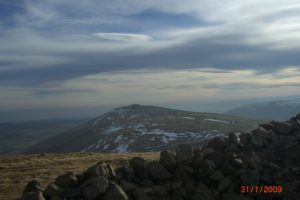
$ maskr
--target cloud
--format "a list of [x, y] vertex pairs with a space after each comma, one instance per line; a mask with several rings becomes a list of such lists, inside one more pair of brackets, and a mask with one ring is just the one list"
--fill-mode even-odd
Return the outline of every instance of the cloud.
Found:
[[[172, 101], [209, 101], [213, 99], [248, 98], [259, 96], [285, 95], [299, 93], [300, 45], [300, 3], [295, 0], [280, 1], [276, 0], [248, 0], [240, 1], [226, 0], [222, 1], [216, 0], [205, 1], [187, 0], [144, 1], [134, 0], [121, 1], [117, 0], [76, 0], [25, 0], [18, 4], [15, 0], [11, 3], [0, 3], [0, 44], [0, 88], [1, 96], [5, 95], [1, 108], [36, 108], [62, 106], [72, 107], [83, 106], [82, 102], [90, 106], [103, 105], [115, 105], [138, 102], [153, 104]], [[153, 97], [159, 97], [156, 101]]]
[[217, 68], [222, 70], [235, 69], [251, 69], [259, 72], [270, 73], [289, 66], [294, 66], [299, 69], [300, 63], [298, 57], [299, 53], [299, 49], [292, 48], [284, 49], [271, 49], [264, 45], [249, 45], [245, 42], [247, 38], [244, 34], [210, 35], [201, 35], [197, 37], [184, 36], [181, 32], [179, 37], [172, 37], [164, 39], [158, 39], [144, 40], [144, 37], [140, 35], [134, 35], [135, 38], [139, 37], [143, 39], [131, 41], [131, 39], [126, 39], [126, 42], [118, 42], [115, 40], [125, 40], [122, 34], [107, 35], [116, 41], [104, 42], [94, 37], [85, 36], [54, 38], [35, 37], [36, 40], [27, 40], [21, 41], [9, 47], [11, 53], [7, 53], [7, 46], [0, 47], [0, 51], [5, 52], [6, 58], [10, 60], [10, 65], [18, 65], [18, 70], [13, 70], [9, 68], [8, 63], [3, 63], [2, 68], [6, 70], [0, 72], [0, 80], [1, 84], [16, 82], [16, 84], [33, 84], [51, 81], [69, 79], [102, 72], [107, 72], [134, 69], [150, 69], [154, 70], [163, 69], [180, 69]]
[[[48, 81], [52, 79], [59, 80], [83, 76], [100, 72], [133, 69], [186, 69], [212, 67], [222, 69], [252, 69], [269, 73], [287, 66], [299, 66], [299, 32], [298, 21], [300, 17], [298, 13], [299, 5], [296, 1], [291, 0], [283, 3], [279, 1], [251, 1], [236, 2], [228, 0], [222, 2], [218, 1], [153, 1], [146, 2], [131, 0], [124, 2], [114, 1], [78, 1], [74, 2], [69, 0], [57, 1], [46, 0], [44, 1], [26, 0], [23, 12], [14, 13], [15, 26], [5, 29], [0, 27], [1, 40], [0, 55], [16, 59], [0, 63], [5, 72], [1, 72], [2, 84], [6, 80], [23, 82], [19, 75], [9, 71], [16, 64], [18, 69], [24, 73], [23, 81], [39, 82]], [[151, 18], [158, 19], [151, 25]], [[145, 30], [144, 23], [151, 28]], [[182, 26], [190, 23], [190, 27]], [[34, 77], [35, 72], [40, 76]], [[165, 24], [172, 24], [171, 28]], [[158, 20], [160, 16], [163, 20]], [[19, 65], [20, 61], [23, 65]]]
[[[281, 70], [274, 74], [256, 74], [256, 72], [251, 70], [231, 70], [223, 71], [215, 69], [205, 68], [206, 69], [180, 70], [132, 70], [112, 72], [105, 72], [71, 79], [63, 81], [54, 81], [34, 86], [36, 87], [16, 86], [1, 86], [0, 91], [3, 96], [0, 110], [11, 109], [17, 110], [24, 107], [33, 109], [40, 108], [53, 108], [57, 106], [76, 107], [94, 106], [102, 105], [109, 106], [130, 104], [134, 102], [142, 102], [146, 104], [156, 104], [192, 101], [201, 103], [217, 101], [239, 100], [248, 98], [282, 96], [293, 94], [298, 94], [300, 91], [300, 74], [298, 69], [298, 76], [279, 76]], [[283, 72], [288, 74], [295, 69], [290, 68], [289, 72]]]
[[150, 40], [151, 38], [150, 36], [142, 34], [141, 34], [123, 33], [94, 33], [93, 35], [105, 40], [117, 41], [124, 42], [137, 42]]

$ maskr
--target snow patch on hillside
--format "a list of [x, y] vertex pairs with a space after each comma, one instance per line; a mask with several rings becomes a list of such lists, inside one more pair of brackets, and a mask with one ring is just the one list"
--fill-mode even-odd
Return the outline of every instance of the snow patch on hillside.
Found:
[[125, 139], [126, 138], [123, 139], [123, 135], [119, 135], [115, 140], [114, 143], [118, 143], [120, 141]]
[[116, 151], [118, 153], [123, 153], [128, 152], [127, 149], [128, 148], [128, 144], [122, 144], [118, 146], [114, 151]]
[[183, 117], [184, 119], [195, 120], [195, 118], [193, 117]]
[[123, 129], [123, 127], [114, 125], [112, 125], [112, 126], [108, 128], [108, 129], [103, 132], [106, 134], [110, 134], [111, 133], [116, 132]]
[[223, 123], [230, 124], [230, 122], [222, 120], [214, 119], [204, 119], [205, 121], [209, 121], [214, 122]]

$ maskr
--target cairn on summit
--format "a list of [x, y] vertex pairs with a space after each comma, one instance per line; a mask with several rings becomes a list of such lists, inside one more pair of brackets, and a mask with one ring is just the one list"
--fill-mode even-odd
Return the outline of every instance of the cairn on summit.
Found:
[[[194, 149], [190, 146], [185, 144], [179, 145], [175, 152], [161, 151], [159, 161], [148, 162], [139, 157], [132, 158], [127, 165], [115, 169], [109, 164], [100, 162], [91, 167], [81, 174], [66, 173], [58, 177], [43, 190], [38, 181], [32, 181], [27, 184], [23, 192], [21, 200], [112, 200], [239, 200], [259, 200], [263, 199], [286, 200], [300, 200], [300, 195], [300, 114], [285, 122], [272, 122], [260, 125], [260, 127], [245, 134], [238, 135], [231, 133], [228, 137], [216, 138], [211, 139], [204, 148]], [[281, 191], [266, 192], [262, 190], [257, 190], [260, 186], [281, 187]], [[242, 191], [242, 187], [254, 187], [254, 191], [246, 190]]]

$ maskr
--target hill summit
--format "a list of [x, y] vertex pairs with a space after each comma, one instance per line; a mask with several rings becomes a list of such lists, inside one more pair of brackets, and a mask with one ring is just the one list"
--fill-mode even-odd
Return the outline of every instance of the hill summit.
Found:
[[26, 153], [77, 152], [116, 152], [120, 153], [127, 152], [137, 152], [158, 151], [173, 148], [180, 143], [187, 143], [193, 145], [198, 145], [204, 143], [210, 138], [218, 136], [224, 136], [231, 132], [245, 132], [256, 127], [259, 122], [254, 120], [249, 120], [239, 117], [221, 114], [191, 112], [166, 108], [160, 107], [134, 104], [132, 105], [117, 108], [94, 119], [82, 124], [76, 128], [50, 138], [34, 146], [26, 151]]

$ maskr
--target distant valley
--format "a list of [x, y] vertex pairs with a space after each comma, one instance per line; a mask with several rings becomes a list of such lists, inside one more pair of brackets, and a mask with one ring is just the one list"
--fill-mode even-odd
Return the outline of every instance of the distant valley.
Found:
[[70, 120], [58, 119], [56, 120], [30, 121], [24, 122], [5, 122], [0, 123], [0, 154], [16, 154], [21, 152], [33, 145], [47, 138], [55, 135], [70, 129], [77, 126], [86, 120]]

